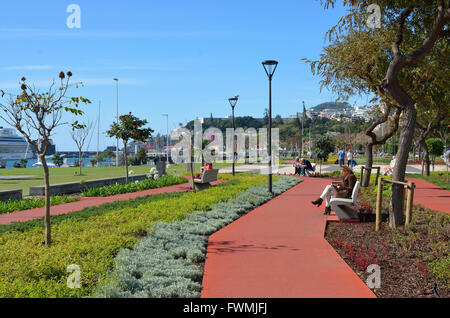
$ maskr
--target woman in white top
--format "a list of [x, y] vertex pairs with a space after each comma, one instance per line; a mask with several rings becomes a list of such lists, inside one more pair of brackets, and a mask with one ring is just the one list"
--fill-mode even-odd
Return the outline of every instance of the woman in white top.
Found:
[[396, 158], [397, 157], [393, 156], [391, 161], [389, 165], [390, 166], [385, 167], [384, 172], [385, 175], [392, 175], [393, 170], [395, 166], [396, 160]]

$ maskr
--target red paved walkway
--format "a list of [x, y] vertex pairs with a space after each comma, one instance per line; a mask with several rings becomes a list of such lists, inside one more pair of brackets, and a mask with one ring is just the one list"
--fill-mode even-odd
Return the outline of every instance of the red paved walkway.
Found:
[[216, 297], [223, 298], [289, 298], [376, 297], [370, 290], [332, 248], [324, 238], [326, 218], [323, 214], [323, 207], [317, 208], [310, 204], [330, 181], [319, 178], [304, 178], [305, 181], [264, 205], [259, 207], [211, 236], [209, 240], [203, 283], [202, 298]]
[[[183, 192], [191, 190], [189, 183], [182, 184], [146, 190], [138, 192], [121, 194], [107, 197], [81, 197], [80, 201], [73, 202], [54, 206], [51, 207], [51, 215], [60, 215], [82, 210], [87, 207], [98, 206], [110, 202], [127, 200], [150, 195], [173, 192]], [[9, 224], [13, 222], [23, 222], [44, 217], [45, 213], [45, 207], [32, 209], [6, 214], [0, 214], [0, 224]], [[212, 183], [214, 185], [223, 182], [225, 180], [219, 180]]]
[[450, 191], [442, 189], [437, 186], [419, 178], [407, 178], [407, 180], [416, 183], [416, 188], [414, 194], [414, 204], [419, 204], [424, 206], [430, 209], [439, 211], [447, 213], [450, 213]]

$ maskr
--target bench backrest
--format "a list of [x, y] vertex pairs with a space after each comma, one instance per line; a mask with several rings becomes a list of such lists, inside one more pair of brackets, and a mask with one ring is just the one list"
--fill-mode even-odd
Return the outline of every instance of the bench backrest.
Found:
[[352, 198], [354, 206], [355, 205], [357, 205], [357, 199], [360, 187], [360, 183], [361, 182], [357, 181], [354, 186], [352, 193]]
[[210, 170], [205, 170], [202, 175], [201, 182], [204, 183], [212, 182], [217, 180], [218, 173], [219, 169], [212, 169]]

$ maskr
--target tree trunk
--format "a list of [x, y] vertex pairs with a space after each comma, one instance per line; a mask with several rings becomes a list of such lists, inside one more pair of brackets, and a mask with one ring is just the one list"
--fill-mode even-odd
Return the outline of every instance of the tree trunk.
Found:
[[361, 186], [364, 187], [368, 187], [370, 182], [371, 171], [373, 164], [373, 153], [372, 151], [373, 147], [372, 143], [367, 143], [366, 146], [366, 163], [365, 165], [367, 169], [364, 169], [367, 171], [365, 171]]
[[80, 148], [79, 153], [79, 173], [81, 176], [82, 172], [82, 160], [81, 162], [82, 158], [82, 153]]
[[126, 148], [127, 142], [124, 141], [124, 159], [126, 174], [126, 183], [127, 185], [129, 181], [128, 170], [128, 165], [127, 150], [127, 146]]
[[[409, 155], [409, 153], [414, 135], [414, 131], [417, 114], [414, 101], [411, 98], [407, 104], [406, 104], [403, 112], [403, 116], [401, 120], [401, 131], [396, 158], [396, 162], [393, 171], [393, 180], [403, 182], [405, 176]], [[391, 202], [392, 208], [390, 212], [390, 227], [395, 228], [404, 225], [403, 218], [403, 207], [404, 187], [401, 185], [392, 184], [392, 189]]]
[[51, 243], [51, 232], [50, 211], [50, 190], [49, 171], [48, 166], [46, 162], [45, 155], [40, 155], [41, 162], [44, 170], [45, 193], [45, 215], [44, 219], [45, 229], [45, 245], [50, 247]]

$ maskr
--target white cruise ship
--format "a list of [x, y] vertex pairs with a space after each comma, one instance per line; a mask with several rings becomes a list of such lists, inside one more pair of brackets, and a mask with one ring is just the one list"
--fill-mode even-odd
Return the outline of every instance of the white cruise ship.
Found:
[[0, 160], [12, 160], [29, 159], [33, 158], [33, 153], [31, 148], [27, 142], [24, 137], [19, 136], [14, 129], [0, 127]]

